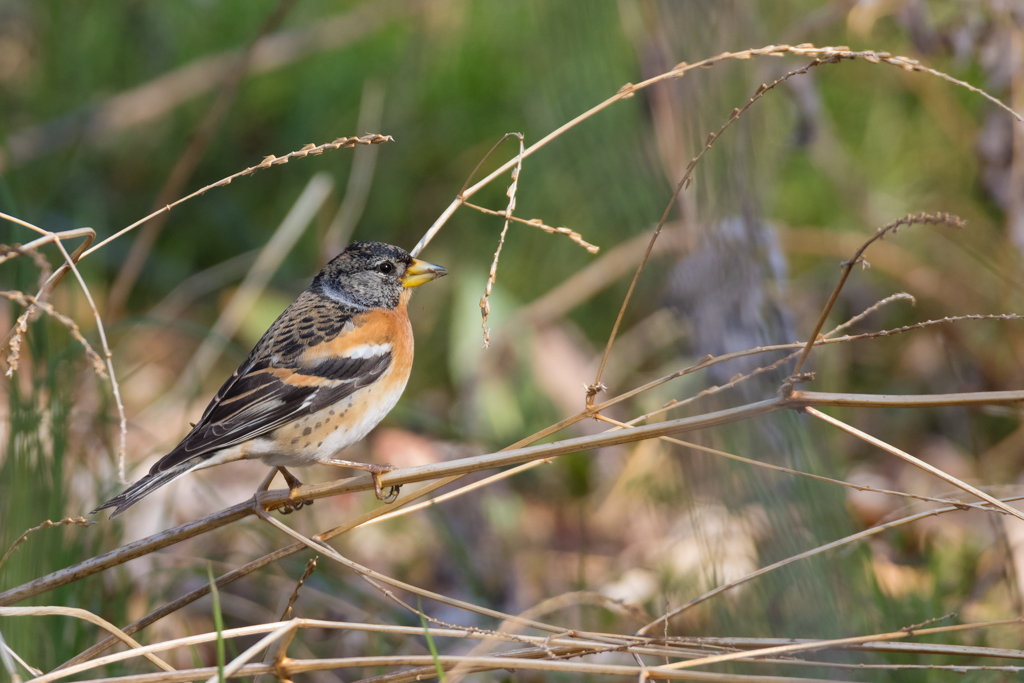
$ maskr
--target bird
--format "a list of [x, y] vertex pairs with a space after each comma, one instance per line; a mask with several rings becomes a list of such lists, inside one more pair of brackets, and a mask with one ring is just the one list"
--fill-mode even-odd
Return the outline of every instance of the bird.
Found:
[[[353, 242], [314, 277], [310, 285], [274, 322], [241, 365], [221, 387], [182, 442], [154, 464], [147, 475], [120, 494], [96, 508], [91, 514], [113, 507], [112, 519], [157, 489], [190, 472], [239, 460], [258, 459], [282, 473], [292, 493], [302, 483], [285, 468], [324, 464], [369, 471], [373, 477], [377, 497], [390, 503], [398, 495], [384, 496], [379, 476], [394, 469], [392, 465], [356, 462], [337, 458], [339, 452], [364, 438], [396, 405], [410, 376], [413, 359], [413, 333], [407, 310], [413, 288], [448, 274], [444, 267], [416, 259], [403, 249], [378, 241]], [[286, 511], [301, 508], [304, 502], [297, 500]]]

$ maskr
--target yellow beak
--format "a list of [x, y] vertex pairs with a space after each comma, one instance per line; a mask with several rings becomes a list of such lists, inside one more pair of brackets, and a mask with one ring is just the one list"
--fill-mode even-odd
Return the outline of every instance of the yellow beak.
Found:
[[416, 287], [438, 278], [442, 277], [448, 273], [447, 269], [439, 265], [433, 264], [414, 258], [411, 264], [407, 267], [402, 280], [403, 287], [408, 288]]

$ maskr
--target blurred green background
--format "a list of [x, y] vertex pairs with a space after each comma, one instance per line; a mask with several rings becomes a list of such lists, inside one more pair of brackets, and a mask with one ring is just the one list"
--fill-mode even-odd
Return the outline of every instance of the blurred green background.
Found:
[[[546, 2], [253, 0], [246, 2], [7, 2], [0, 4], [0, 210], [52, 231], [91, 226], [101, 240], [172, 200], [275, 155], [344, 136], [383, 132], [394, 142], [290, 161], [210, 191], [84, 258], [80, 268], [102, 313], [129, 420], [128, 479], [135, 479], [175, 443], [270, 323], [349, 238], [383, 240], [411, 249], [502, 134], [520, 131], [528, 145], [630, 84], [711, 55], [771, 44], [843, 45], [907, 55], [1013, 103], [1024, 104], [1024, 7], [1015, 2], [737, 0]], [[941, 316], [1020, 311], [1024, 236], [1024, 166], [1010, 117], [983, 98], [935, 77], [860, 61], [818, 67], [769, 93], [716, 143], [673, 211], [650, 266], [641, 278], [604, 378], [612, 396], [690, 364], [703, 355], [806, 338], [847, 259], [874, 229], [908, 212], [949, 211], [969, 221], [966, 229], [913, 225], [867, 252], [871, 270], [855, 269], [826, 330], [899, 290], [918, 298], [886, 307], [853, 330], [886, 329]], [[602, 250], [594, 256], [564, 237], [513, 223], [504, 247], [491, 304], [491, 348], [483, 351], [478, 305], [503, 222], [462, 207], [422, 254], [452, 274], [418, 293], [411, 306], [418, 355], [406, 396], [381, 427], [346, 457], [411, 465], [497, 450], [578, 411], [640, 255], [688, 161], [755, 89], [808, 62], [791, 57], [731, 61], [652, 87], [597, 114], [524, 161], [515, 213], [577, 231]], [[594, 591], [659, 615], [732, 577], [925, 506], [761, 471], [657, 442], [572, 456], [431, 510], [344, 536], [335, 545], [359, 562], [426, 588], [513, 613], [568, 591]], [[672, 623], [675, 635], [833, 637], [897, 629], [956, 611], [961, 622], [1020, 616], [1024, 535], [1012, 523], [972, 512], [932, 519], [769, 575]], [[0, 460], [0, 551], [42, 520], [83, 514], [121, 488], [116, 475], [117, 415], [110, 391], [61, 325], [44, 318], [28, 327], [20, 370], [5, 383]], [[979, 391], [1019, 388], [1024, 345], [1020, 322], [958, 323], [814, 352], [815, 390], [884, 393]], [[207, 560], [218, 575], [286, 542], [251, 519], [37, 598], [32, 603], [84, 607], [121, 626], [205, 581]], [[1012, 495], [1022, 471], [1019, 412], [952, 408], [928, 411], [838, 411], [833, 414], [993, 493]], [[112, 523], [36, 532], [0, 570], [0, 590], [247, 498], [265, 471], [245, 462], [186, 478]], [[857, 483], [936, 496], [949, 487], [804, 417], [786, 415], [694, 437], [731, 452]], [[244, 276], [312, 178], [329, 189], [251, 307], [199, 373], [189, 361], [227, 308]], [[299, 616], [420, 624], [357, 579], [322, 561], [294, 608]], [[56, 617], [0, 620], [6, 641], [30, 663], [48, 670], [96, 641], [95, 627]], [[276, 620], [307, 558], [301, 554], [233, 585], [222, 598], [229, 626]], [[320, 634], [302, 640], [293, 657], [425, 652], [418, 641]], [[682, 379], [619, 406], [611, 415], [626, 420], [757, 367], [740, 363]], [[793, 666], [771, 672], [862, 680], [997, 680], [986, 672], [847, 670]], [[310, 535], [378, 504], [365, 494], [323, 501], [287, 520]], [[668, 414], [672, 418], [774, 396], [785, 369]], [[605, 604], [548, 615], [554, 623], [630, 633], [641, 623]], [[144, 643], [211, 629], [210, 603], [206, 598], [136, 636]], [[77, 283], [69, 277], [51, 297], [99, 349], [98, 332]], [[24, 257], [0, 265], [4, 289], [34, 292], [39, 271]], [[945, 641], [1019, 648], [1019, 632], [992, 630], [948, 637]], [[838, 661], [953, 664], [938, 657], [831, 655]], [[503, 211], [508, 175], [473, 197], [476, 204]], [[0, 243], [28, 243], [28, 230], [3, 222]], [[446, 621], [491, 626], [475, 616], [425, 606]], [[514, 142], [505, 142], [477, 177], [515, 155]], [[586, 268], [601, 285], [562, 284]], [[0, 313], [8, 330], [22, 309], [4, 302]], [[603, 430], [586, 422], [560, 438]], [[337, 475], [324, 469], [302, 478], [320, 482]], [[136, 665], [109, 668], [110, 675], [148, 670]], [[720, 670], [765, 672], [746, 663]], [[193, 655], [210, 664], [212, 648]]]

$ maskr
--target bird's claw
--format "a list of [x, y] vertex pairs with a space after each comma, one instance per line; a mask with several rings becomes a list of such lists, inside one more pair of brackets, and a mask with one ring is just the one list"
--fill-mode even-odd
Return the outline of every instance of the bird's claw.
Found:
[[311, 506], [315, 501], [311, 500], [307, 501], [295, 499], [286, 503], [279, 509], [282, 514], [290, 514], [301, 509], [306, 506]]
[[384, 493], [382, 484], [379, 477], [397, 468], [389, 464], [383, 464], [381, 465], [371, 465], [370, 471], [374, 484], [374, 488], [377, 499], [387, 504], [395, 502], [400, 494], [401, 485], [389, 486], [386, 494]]
[[277, 468], [285, 479], [289, 489], [289, 500], [280, 508], [281, 514], [290, 514], [301, 509], [305, 506], [314, 504], [314, 500], [303, 500], [295, 496], [296, 490], [302, 486], [302, 482], [283, 467]]

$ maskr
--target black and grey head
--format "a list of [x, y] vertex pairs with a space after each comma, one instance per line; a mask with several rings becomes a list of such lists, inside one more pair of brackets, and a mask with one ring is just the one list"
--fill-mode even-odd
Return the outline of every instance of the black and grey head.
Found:
[[399, 304], [404, 289], [415, 287], [447, 274], [445, 268], [413, 258], [409, 253], [398, 247], [379, 242], [367, 241], [352, 243], [338, 256], [328, 263], [314, 279], [312, 288], [337, 301], [356, 308], [396, 308]]

